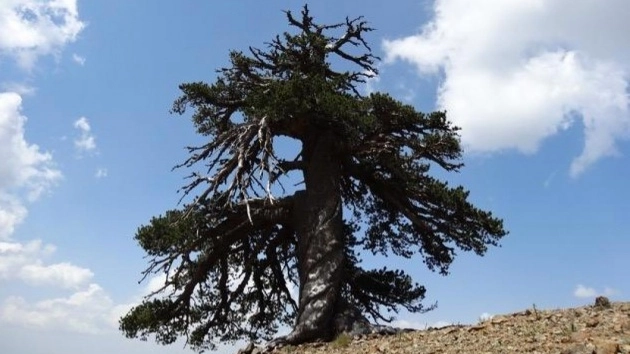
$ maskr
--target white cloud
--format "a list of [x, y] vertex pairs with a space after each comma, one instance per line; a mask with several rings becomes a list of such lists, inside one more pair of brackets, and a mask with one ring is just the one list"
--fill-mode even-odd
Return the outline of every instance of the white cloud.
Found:
[[414, 329], [425, 330], [429, 328], [440, 328], [452, 325], [452, 322], [440, 320], [430, 324], [426, 322], [422, 322], [411, 320], [402, 319], [398, 319], [391, 322], [391, 326], [399, 328], [409, 328]]
[[104, 178], [108, 176], [108, 170], [105, 168], [99, 168], [96, 170], [95, 177], [98, 178]]
[[[166, 275], [165, 273], [161, 273], [159, 274], [154, 276], [148, 279], [145, 286], [143, 295], [147, 295], [155, 292], [164, 287], [166, 280]], [[172, 289], [172, 287], [170, 287], [166, 290], [168, 291]]]
[[481, 314], [479, 318], [480, 321], [486, 321], [492, 319], [494, 316], [492, 314], [485, 312]]
[[11, 92], [0, 93], [0, 152], [0, 211], [0, 240], [7, 239], [13, 232], [16, 226], [26, 217], [27, 211], [23, 204], [25, 200], [33, 201], [55, 184], [61, 177], [61, 172], [54, 167], [51, 154], [47, 152], [42, 152], [38, 146], [27, 142], [24, 135], [24, 126], [27, 120], [20, 112], [22, 99], [19, 94]]
[[54, 285], [66, 288], [75, 288], [88, 281], [95, 275], [88, 269], [79, 267], [66, 262], [48, 265], [34, 264], [25, 265], [21, 270], [19, 276], [28, 283], [36, 285]]
[[427, 323], [423, 323], [416, 321], [402, 319], [398, 319], [391, 322], [391, 326], [399, 328], [406, 328], [421, 329], [423, 330], [428, 328], [428, 324]]
[[445, 76], [438, 90], [438, 108], [448, 110], [449, 118], [462, 129], [462, 140], [467, 150], [473, 152], [487, 152], [516, 149], [524, 153], [536, 153], [542, 141], [580, 122], [584, 128], [584, 150], [571, 162], [570, 175], [577, 176], [602, 157], [617, 155], [616, 141], [630, 138], [630, 113], [628, 92], [630, 75], [630, 46], [624, 45], [630, 26], [625, 14], [630, 13], [630, 1], [612, 0], [605, 7], [593, 0], [560, 0], [551, 2], [511, 0], [482, 0], [474, 2], [463, 0], [437, 0], [434, 5], [434, 17], [419, 34], [383, 42], [387, 61], [403, 60], [414, 64], [421, 75], [440, 74]]
[[81, 66], [84, 66], [86, 60], [85, 57], [83, 57], [75, 53], [72, 56], [73, 61]]
[[98, 333], [113, 329], [116, 324], [113, 320], [120, 308], [114, 305], [113, 301], [99, 285], [91, 284], [85, 289], [74, 293], [67, 297], [57, 298], [38, 301], [31, 303], [27, 302], [24, 298], [15, 296], [6, 299], [0, 308], [0, 320], [6, 323], [15, 324], [27, 327], [64, 329], [69, 331], [83, 333]]
[[81, 117], [75, 121], [73, 125], [75, 128], [79, 130], [80, 134], [74, 141], [75, 146], [79, 152], [87, 152], [94, 151], [96, 148], [95, 136], [91, 133], [91, 128], [88, 121], [86, 117]]
[[575, 297], [582, 298], [593, 298], [599, 296], [610, 296], [618, 294], [616, 290], [609, 287], [605, 287], [603, 291], [599, 292], [594, 288], [585, 286], [579, 283], [573, 293]]
[[15, 198], [9, 195], [0, 194], [0, 240], [9, 238], [9, 237], [14, 231], [17, 225], [21, 223], [25, 218], [27, 214], [26, 208]]
[[584, 286], [580, 284], [575, 288], [574, 295], [575, 296], [579, 298], [588, 298], [595, 297], [598, 295], [597, 291], [593, 288]]
[[[69, 331], [89, 333], [99, 333], [103, 331], [115, 331], [119, 317], [131, 305], [115, 303], [99, 285], [91, 282], [94, 275], [90, 269], [77, 266], [67, 262], [51, 262], [49, 258], [55, 251], [55, 247], [38, 240], [27, 242], [15, 242], [10, 238], [18, 224], [24, 220], [27, 214], [27, 202], [32, 202], [58, 182], [62, 176], [54, 164], [51, 154], [26, 141], [24, 131], [27, 118], [21, 114], [22, 95], [34, 94], [35, 89], [26, 84], [5, 82], [0, 84], [5, 92], [0, 92], [0, 284], [5, 291], [5, 285], [20, 282], [39, 287], [53, 287], [68, 291], [67, 295], [47, 299], [46, 290], [37, 292], [41, 298], [33, 301], [22, 296], [11, 296], [0, 300], [0, 323], [47, 329], [65, 329]], [[50, 55], [58, 57], [64, 47], [75, 40], [85, 25], [79, 18], [76, 0], [0, 0], [0, 62], [7, 57], [14, 59], [21, 68], [31, 70], [40, 57]], [[87, 118], [81, 118], [74, 123], [80, 134], [75, 143], [79, 151], [91, 151], [97, 148]], [[74, 53], [71, 59], [81, 66], [86, 62], [84, 57]], [[104, 168], [99, 174], [107, 174]]]
[[16, 82], [3, 82], [0, 86], [4, 91], [13, 92], [19, 94], [17, 95], [25, 96], [32, 95], [36, 92], [36, 88], [30, 85], [24, 83]]
[[90, 283], [94, 275], [92, 271], [66, 262], [50, 264], [46, 264], [45, 260], [55, 252], [55, 247], [51, 245], [46, 245], [40, 240], [35, 240], [27, 243], [11, 242], [0, 242], [0, 282], [20, 281], [35, 286], [50, 286], [73, 291], [66, 297], [43, 299], [30, 302], [20, 296], [11, 296], [0, 302], [0, 322], [8, 323], [26, 327], [35, 327], [45, 329], [62, 329], [73, 332], [92, 333], [115, 330], [118, 325], [118, 319], [131, 308], [132, 304], [115, 303], [105, 291], [98, 284]]
[[16, 242], [0, 242], [0, 280], [9, 280], [16, 279], [35, 286], [48, 285], [68, 289], [76, 289], [88, 283], [93, 278], [93, 273], [89, 269], [76, 266], [67, 262], [49, 264], [45, 264], [45, 260], [54, 253], [55, 247], [51, 245], [44, 245], [41, 240], [35, 240], [24, 244]]
[[56, 249], [50, 245], [45, 245], [39, 240], [35, 240], [27, 243], [7, 242], [0, 242], [0, 280], [7, 280], [19, 277], [20, 270], [25, 266], [29, 264], [32, 264], [52, 254]]
[[22, 68], [31, 69], [39, 56], [51, 55], [57, 55], [65, 45], [75, 41], [85, 25], [79, 18], [76, 0], [1, 0], [0, 5], [0, 55], [7, 55], [13, 57]]
[[[375, 72], [371, 70], [370, 70], [363, 72], [367, 75], [369, 75], [369, 77], [365, 78], [364, 90], [366, 95], [368, 95], [376, 91], [377, 91], [377, 87], [380, 81], [380, 76]], [[377, 67], [378, 71], [379, 70], [381, 69]]]

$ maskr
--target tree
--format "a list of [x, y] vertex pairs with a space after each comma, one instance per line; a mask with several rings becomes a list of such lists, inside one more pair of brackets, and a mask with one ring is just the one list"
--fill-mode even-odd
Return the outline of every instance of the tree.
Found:
[[[231, 66], [219, 70], [214, 84], [200, 82], [181, 84], [182, 96], [174, 102], [173, 111], [180, 114], [193, 107], [192, 119], [198, 132], [208, 138], [206, 145], [189, 148], [190, 157], [178, 167], [191, 168], [202, 164], [207, 173], [193, 172], [182, 193], [195, 197], [190, 204], [157, 217], [138, 229], [136, 239], [151, 259], [144, 276], [165, 273], [165, 285], [120, 319], [121, 330], [129, 337], [142, 337], [155, 333], [157, 341], [167, 345], [183, 335], [194, 349], [214, 348], [216, 341], [271, 339], [279, 325], [293, 326], [292, 332], [279, 340], [290, 344], [329, 339], [343, 331], [359, 331], [374, 322], [393, 320], [383, 312], [404, 309], [416, 313], [432, 309], [421, 304], [426, 289], [401, 270], [363, 268], [359, 253], [362, 249], [382, 256], [421, 257], [428, 268], [446, 275], [458, 249], [483, 255], [489, 245], [496, 245], [505, 234], [501, 220], [467, 202], [468, 193], [462, 186], [453, 188], [428, 174], [432, 167], [454, 172], [463, 167], [458, 129], [447, 120], [445, 112], [421, 113], [383, 93], [360, 95], [359, 86], [376, 73], [376, 58], [362, 35], [372, 30], [361, 17], [332, 25], [316, 25], [305, 5], [299, 18], [286, 11], [289, 24], [298, 32], [274, 37], [265, 50], [250, 48], [248, 54], [237, 51], [230, 52]], [[274, 147], [274, 138], [282, 136], [296, 140], [302, 147], [289, 158], [280, 158]], [[282, 182], [291, 171], [301, 173], [304, 183], [293, 194], [284, 191]], [[298, 302], [292, 300], [291, 287], [298, 287]], [[350, 70], [335, 70], [333, 62]]]

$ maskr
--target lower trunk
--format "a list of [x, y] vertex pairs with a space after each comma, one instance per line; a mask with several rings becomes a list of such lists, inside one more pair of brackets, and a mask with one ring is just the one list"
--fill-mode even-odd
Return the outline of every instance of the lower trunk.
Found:
[[356, 311], [352, 311], [341, 297], [341, 288], [343, 284], [344, 250], [342, 208], [340, 189], [341, 168], [334, 135], [326, 132], [310, 143], [304, 143], [303, 154], [307, 167], [304, 173], [306, 190], [296, 193], [295, 217], [294, 224], [298, 239], [298, 270], [300, 281], [298, 312], [294, 330], [282, 340], [289, 344], [320, 340], [328, 340], [341, 331], [352, 329], [357, 321], [366, 320]]
[[343, 244], [340, 238], [339, 222], [341, 215], [341, 209], [332, 205], [325, 209], [316, 209], [308, 196], [308, 192], [302, 192], [299, 196], [299, 218], [303, 225], [298, 228], [298, 270], [300, 283], [297, 319], [292, 333], [287, 337], [287, 341], [295, 343], [318, 340], [328, 340], [332, 335], [331, 327], [342, 285], [343, 253]]

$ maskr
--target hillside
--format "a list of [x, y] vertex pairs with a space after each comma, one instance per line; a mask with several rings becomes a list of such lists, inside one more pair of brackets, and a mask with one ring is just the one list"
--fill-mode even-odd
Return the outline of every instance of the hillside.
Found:
[[[392, 353], [435, 354], [466, 353], [547, 353], [570, 354], [630, 354], [630, 302], [609, 303], [607, 298], [600, 297], [594, 305], [568, 309], [550, 310], [528, 309], [521, 312], [496, 316], [491, 319], [469, 326], [456, 325], [435, 329], [411, 331], [388, 336], [368, 336], [356, 338], [342, 337], [331, 343], [319, 343], [279, 348], [268, 352], [283, 354], [306, 354], [325, 353], [329, 354]], [[262, 349], [254, 348], [252, 353], [263, 353]]]

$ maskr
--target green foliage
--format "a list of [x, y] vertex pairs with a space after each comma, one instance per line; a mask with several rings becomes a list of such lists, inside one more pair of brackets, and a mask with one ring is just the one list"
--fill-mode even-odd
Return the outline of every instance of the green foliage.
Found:
[[[286, 33], [273, 39], [265, 50], [250, 48], [248, 54], [236, 50], [230, 53], [230, 66], [219, 70], [215, 83], [194, 82], [180, 85], [182, 96], [174, 102], [172, 112], [182, 114], [192, 107], [192, 121], [198, 132], [208, 138], [208, 143], [198, 147], [189, 147], [190, 157], [178, 167], [203, 167], [204, 172], [193, 172], [183, 190], [184, 196], [201, 189], [190, 205], [151, 219], [148, 225], [140, 227], [135, 238], [151, 259], [144, 275], [167, 274], [164, 286], [123, 317], [119, 325], [126, 336], [145, 338], [154, 333], [158, 342], [169, 344], [182, 335], [194, 349], [214, 348], [217, 341], [270, 339], [280, 325], [292, 325], [298, 305], [291, 299], [291, 289], [299, 286], [296, 224], [295, 195], [272, 196], [271, 186], [281, 186], [281, 177], [292, 171], [302, 172], [323, 167], [310, 164], [305, 148], [320, 136], [333, 133], [336, 141], [333, 163], [340, 166], [339, 194], [350, 215], [344, 215], [344, 239], [345, 269], [341, 294], [343, 300], [376, 320], [391, 321], [382, 311], [395, 312], [401, 307], [415, 313], [432, 309], [421, 305], [426, 289], [401, 270], [362, 268], [359, 253], [363, 250], [386, 256], [393, 255], [408, 258], [420, 255], [428, 268], [446, 275], [458, 249], [482, 255], [507, 234], [500, 219], [471, 205], [464, 187], [452, 187], [428, 174], [433, 167], [455, 172], [462, 167], [458, 128], [449, 123], [445, 112], [422, 113], [382, 92], [363, 96], [357, 88], [376, 72], [375, 57], [361, 35], [371, 30], [361, 18], [334, 25], [316, 25], [305, 6], [300, 20], [287, 11], [288, 23], [299, 31], [295, 34]], [[292, 159], [280, 159], [274, 152], [273, 137], [284, 136], [300, 141], [303, 147]], [[332, 59], [340, 60], [355, 70], [335, 70]]]

